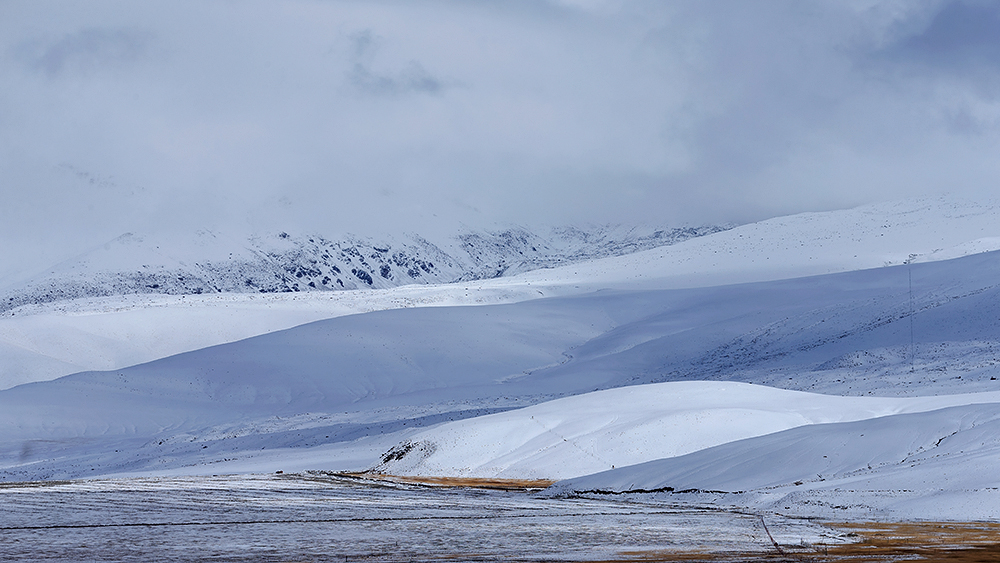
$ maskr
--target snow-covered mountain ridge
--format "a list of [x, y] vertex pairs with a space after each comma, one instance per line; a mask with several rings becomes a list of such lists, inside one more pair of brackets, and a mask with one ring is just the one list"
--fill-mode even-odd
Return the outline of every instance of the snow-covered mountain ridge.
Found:
[[293, 235], [283, 232], [267, 235], [253, 235], [243, 241], [211, 231], [199, 231], [188, 239], [164, 239], [129, 232], [85, 254], [65, 262], [0, 295], [0, 313], [24, 306], [84, 298], [137, 294], [195, 295], [217, 293], [283, 293], [361, 289], [381, 289], [412, 284], [433, 284], [493, 278], [534, 270], [640, 251], [726, 230], [729, 226], [662, 228], [600, 226], [583, 229], [564, 226], [537, 233], [521, 227], [490, 231], [466, 231], [436, 244], [416, 234], [370, 238], [349, 235], [335, 241], [318, 235]]
[[[116, 369], [203, 347], [225, 343], [336, 316], [397, 308], [508, 303], [544, 297], [574, 295], [602, 289], [687, 288], [773, 280], [954, 258], [1000, 248], [1000, 203], [943, 197], [872, 204], [853, 209], [779, 217], [648, 250], [515, 274], [454, 284], [417, 284], [381, 289], [263, 293], [256, 292], [177, 295], [142, 293], [89, 297], [20, 306], [0, 313], [0, 389], [23, 383], [49, 379], [81, 371]], [[58, 271], [71, 273], [50, 279], [78, 279], [92, 285], [94, 271], [121, 271], [126, 257], [137, 271], [154, 258], [175, 265], [155, 252], [166, 252], [150, 240], [125, 242], [88, 254], [87, 263], [69, 262]], [[170, 246], [179, 257], [201, 256], [224, 262], [238, 244], [214, 233], [203, 233], [192, 240], [172, 240]], [[564, 234], [565, 248], [580, 248], [580, 239], [594, 247], [628, 238], [622, 234], [612, 235]], [[297, 237], [275, 237], [267, 240], [292, 248]], [[143, 252], [122, 252], [122, 248], [139, 249]], [[373, 285], [385, 281], [376, 274]], [[475, 249], [488, 246], [474, 241]]]
[[876, 203], [849, 209], [821, 212], [810, 212], [774, 218], [739, 226], [714, 235], [696, 238], [679, 244], [612, 258], [598, 259], [564, 268], [530, 271], [519, 278], [533, 284], [586, 283], [590, 287], [621, 287], [625, 281], [633, 287], [666, 288], [688, 288], [783, 279], [922, 262], [938, 261], [1000, 249], [1000, 200], [972, 200], [943, 196]]

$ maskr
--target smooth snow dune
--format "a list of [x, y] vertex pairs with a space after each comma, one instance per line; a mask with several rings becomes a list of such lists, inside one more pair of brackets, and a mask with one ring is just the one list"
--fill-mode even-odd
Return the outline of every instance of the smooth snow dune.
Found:
[[557, 300], [530, 302], [519, 306], [427, 308], [383, 311], [325, 320], [236, 342], [191, 352], [116, 371], [80, 373], [54, 381], [23, 385], [0, 393], [0, 416], [21, 428], [55, 428], [78, 417], [58, 417], [58, 410], [67, 405], [90, 412], [86, 431], [66, 429], [70, 436], [104, 433], [103, 428], [128, 420], [131, 425], [147, 427], [134, 411], [166, 404], [179, 422], [189, 418], [220, 420], [250, 416], [291, 415], [312, 411], [344, 410], [355, 403], [430, 392], [428, 401], [447, 402], [455, 394], [467, 399], [469, 387], [498, 387], [504, 379], [524, 377], [524, 371], [560, 363], [564, 351], [607, 330], [614, 323], [608, 309], [626, 305], [627, 299], [596, 299], [574, 306]]
[[0, 389], [35, 381], [48, 380], [80, 371], [117, 369], [175, 354], [234, 341], [326, 318], [370, 311], [412, 307], [511, 303], [536, 298], [582, 294], [602, 289], [650, 289], [693, 288], [773, 280], [951, 258], [1000, 249], [1000, 205], [996, 202], [970, 202], [949, 197], [874, 204], [854, 209], [775, 218], [648, 251], [500, 278], [442, 285], [301, 294], [229, 294], [174, 296], [144, 295], [85, 299], [19, 308], [0, 315]]
[[1000, 434], [1000, 403], [992, 402], [843, 423], [811, 425], [721, 445], [682, 456], [658, 460], [559, 482], [550, 489], [550, 495], [589, 492], [667, 491], [701, 493], [712, 497], [714, 502], [821, 517], [885, 517], [915, 519], [1000, 519]]
[[31, 382], [49, 380], [81, 371], [118, 369], [198, 349], [236, 341], [324, 319], [381, 310], [434, 306], [473, 305], [516, 302], [547, 295], [529, 286], [487, 290], [461, 285], [411, 286], [379, 290], [360, 290], [317, 293], [165, 295], [141, 295], [79, 299], [51, 304], [25, 307], [0, 316], [0, 384], [0, 390]]
[[560, 399], [513, 411], [454, 422], [414, 434], [390, 451], [373, 471], [393, 475], [563, 479], [664, 458], [679, 456], [725, 443], [811, 424], [851, 421], [953, 406], [1000, 401], [1000, 392], [936, 397], [906, 398], [842, 397], [800, 392], [732, 382], [674, 382], [612, 389]]

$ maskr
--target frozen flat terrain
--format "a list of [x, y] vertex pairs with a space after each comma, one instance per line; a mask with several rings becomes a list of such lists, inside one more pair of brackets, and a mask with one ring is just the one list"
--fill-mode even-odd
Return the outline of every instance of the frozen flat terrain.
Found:
[[791, 551], [816, 552], [803, 545], [823, 543], [834, 546], [852, 541], [846, 532], [806, 521], [768, 516], [766, 533], [758, 517], [744, 514], [595, 499], [561, 500], [541, 498], [522, 492], [450, 490], [376, 486], [317, 474], [114, 480], [1, 486], [0, 559], [27, 562], [64, 561], [331, 561], [565, 561], [637, 560], [669, 551], [747, 557], [768, 556], [775, 552], [767, 533]]

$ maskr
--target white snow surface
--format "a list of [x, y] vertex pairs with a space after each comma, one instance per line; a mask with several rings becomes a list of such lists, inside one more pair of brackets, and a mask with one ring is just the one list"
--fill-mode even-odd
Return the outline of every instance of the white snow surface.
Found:
[[536, 283], [556, 284], [583, 281], [590, 286], [631, 282], [633, 286], [668, 288], [697, 287], [783, 279], [953, 258], [1000, 249], [1000, 201], [990, 200], [973, 201], [947, 196], [935, 198], [920, 198], [864, 205], [853, 209], [799, 214], [769, 219], [674, 245], [625, 256], [603, 259], [552, 270], [542, 270], [526, 273], [522, 279]]
[[944, 197], [874, 204], [853, 209], [776, 218], [647, 251], [506, 277], [453, 284], [335, 292], [265, 294], [240, 293], [173, 296], [149, 294], [103, 298], [90, 298], [21, 307], [0, 314], [0, 390], [28, 382], [48, 380], [79, 371], [116, 369], [184, 352], [264, 334], [324, 318], [393, 308], [508, 303], [549, 296], [580, 294], [600, 289], [687, 288], [773, 280], [959, 257], [1000, 248], [1000, 204]]
[[804, 516], [847, 519], [958, 520], [1000, 520], [1000, 427], [1000, 403], [992, 402], [850, 422], [809, 425], [763, 436], [730, 442], [678, 457], [667, 458], [560, 482], [550, 489], [550, 494], [585, 493], [614, 494], [659, 491], [658, 497], [689, 500]]
[[[876, 205], [854, 210], [776, 219], [637, 254], [475, 283], [305, 295], [138, 296], [16, 308], [3, 318], [0, 353], [6, 381], [35, 381], [0, 391], [0, 481], [284, 470], [360, 470], [369, 467], [400, 473], [552, 478], [582, 476], [557, 485], [553, 493], [631, 494], [658, 489], [670, 499], [828, 517], [999, 518], [996, 431], [1000, 383], [1000, 252], [990, 251], [1000, 234], [997, 208], [944, 199]], [[60, 372], [96, 363], [106, 368], [39, 382]]]
[[[564, 398], [521, 409], [446, 424], [414, 434], [373, 470], [380, 473], [400, 475], [533, 479], [565, 479], [659, 459], [679, 456], [717, 445], [807, 425], [853, 421], [981, 403], [996, 403], [993, 408], [1000, 408], [1000, 392], [946, 396], [905, 398], [829, 396], [734, 382], [669, 382], [612, 389]], [[625, 478], [631, 489], [653, 489], [666, 487], [658, 469], [650, 468], [639, 476], [625, 469], [612, 474], [616, 480], [583, 479], [573, 488], [615, 489]], [[676, 488], [719, 488], [724, 485], [705, 477], [710, 474], [699, 468]], [[779, 467], [797, 479], [807, 470], [791, 465]], [[730, 478], [751, 478], [724, 463]], [[761, 473], [781, 484], [783, 475], [766, 469]], [[884, 444], [873, 444], [878, 456], [886, 455]], [[940, 435], [936, 428], [926, 434]]]
[[153, 294], [80, 299], [43, 305], [22, 307], [0, 318], [0, 390], [35, 381], [43, 381], [82, 371], [118, 369], [189, 351], [257, 336], [328, 318], [388, 309], [513, 302], [543, 295], [530, 286], [488, 289], [466, 285], [438, 285], [333, 292], [250, 294], [157, 295]]

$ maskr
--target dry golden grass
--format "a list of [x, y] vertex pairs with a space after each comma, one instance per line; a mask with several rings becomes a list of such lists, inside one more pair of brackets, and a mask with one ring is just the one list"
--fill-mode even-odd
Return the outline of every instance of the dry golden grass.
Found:
[[753, 555], [729, 553], [724, 555], [701, 551], [688, 551], [653, 550], [649, 551], [624, 551], [619, 554], [620, 559], [608, 561], [596, 561], [587, 563], [625, 563], [680, 562], [719, 561], [721, 556], [726, 558], [720, 560], [745, 561], [752, 561]]
[[352, 478], [393, 483], [419, 485], [450, 488], [469, 488], [511, 490], [533, 490], [546, 488], [556, 481], [539, 479], [534, 480], [516, 479], [501, 479], [446, 477], [434, 477], [404, 476], [370, 473], [340, 473], [339, 475]]
[[860, 535], [863, 541], [852, 544], [828, 547], [829, 561], [850, 561], [859, 563], [906, 560], [963, 563], [1000, 562], [1000, 523], [921, 522], [917, 523], [842, 523], [832, 525]]

